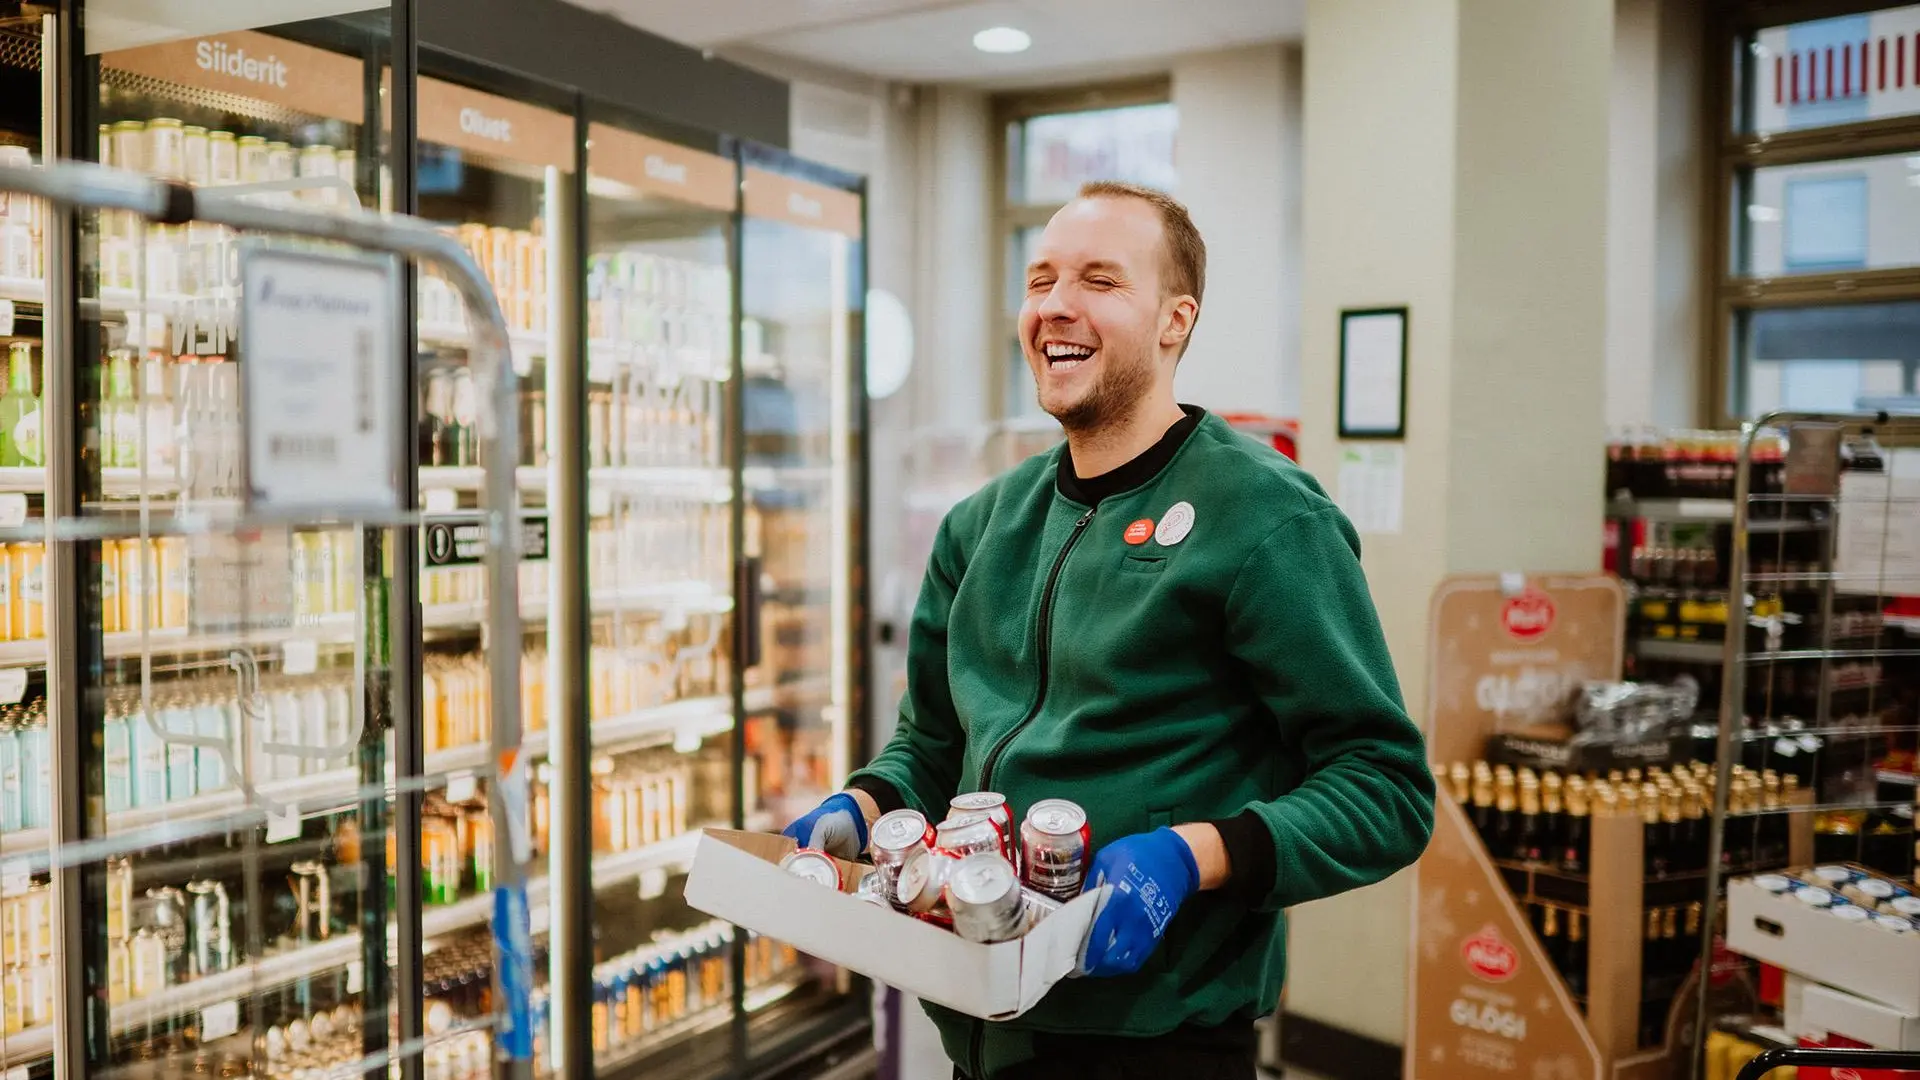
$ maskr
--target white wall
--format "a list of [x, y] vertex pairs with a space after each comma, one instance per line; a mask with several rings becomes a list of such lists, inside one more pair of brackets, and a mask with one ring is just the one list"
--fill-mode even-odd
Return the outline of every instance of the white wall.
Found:
[[1698, 421], [1701, 324], [1699, 270], [1704, 141], [1700, 131], [1700, 14], [1693, 6], [1656, 0], [1616, 0], [1612, 98], [1609, 123], [1606, 424], [1611, 428], [1650, 425], [1669, 428], [1691, 426]]
[[1273, 44], [1181, 58], [1172, 67], [1172, 98], [1180, 116], [1175, 158], [1180, 178], [1178, 195], [1186, 202], [1209, 248], [1208, 282], [1199, 325], [1178, 373], [1180, 399], [1221, 411], [1249, 411], [1292, 416], [1298, 407], [1300, 262], [1298, 237], [1300, 52], [1297, 47]]

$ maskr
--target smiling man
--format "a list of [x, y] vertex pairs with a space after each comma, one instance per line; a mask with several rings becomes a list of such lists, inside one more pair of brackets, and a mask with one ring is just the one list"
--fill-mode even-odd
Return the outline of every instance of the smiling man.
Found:
[[1177, 404], [1172, 381], [1202, 309], [1206, 248], [1184, 207], [1163, 193], [1120, 183], [1092, 183], [1050, 221], [1028, 273], [1019, 333], [1042, 407], [1066, 429], [1065, 445], [1025, 462], [955, 507], [941, 525], [910, 630], [907, 691], [895, 737], [843, 791], [788, 827], [788, 836], [855, 858], [879, 813], [909, 805], [938, 821], [957, 792], [997, 790], [1020, 812], [1042, 798], [1069, 798], [1087, 810], [1096, 849], [1089, 878], [1114, 887], [1084, 946], [1085, 977], [1063, 982], [1017, 1021], [985, 1022], [929, 1006], [957, 1075], [972, 1080], [1049, 1077], [1251, 1080], [1255, 1071], [1254, 1019], [1275, 1009], [1284, 973], [1284, 908], [1378, 881], [1417, 859], [1430, 835], [1434, 789], [1419, 732], [1407, 716], [1364, 578], [1354, 530], [1310, 475], [1197, 407]]

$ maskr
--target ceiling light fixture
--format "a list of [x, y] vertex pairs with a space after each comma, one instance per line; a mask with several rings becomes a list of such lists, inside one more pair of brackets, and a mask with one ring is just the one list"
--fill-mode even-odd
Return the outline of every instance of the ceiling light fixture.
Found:
[[981, 30], [973, 36], [973, 45], [977, 50], [992, 54], [1010, 54], [1026, 51], [1031, 45], [1031, 36], [1023, 31], [1012, 27], [1000, 26]]

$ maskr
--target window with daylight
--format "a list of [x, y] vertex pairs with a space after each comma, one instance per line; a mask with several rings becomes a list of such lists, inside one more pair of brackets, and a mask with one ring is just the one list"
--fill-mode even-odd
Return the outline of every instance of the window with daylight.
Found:
[[1712, 391], [1723, 423], [1781, 409], [1834, 411], [1920, 407], [1920, 4], [1878, 6], [1841, 0], [1790, 0], [1766, 5], [1724, 5], [1714, 38], [1725, 43], [1709, 89], [1720, 104], [1714, 215], [1720, 237], [1710, 332]]
[[991, 390], [997, 416], [1015, 417], [1037, 413], [1032, 384], [1017, 338], [1017, 318], [1024, 296], [1024, 272], [1048, 220], [1089, 180], [1123, 180], [1170, 191], [1176, 189], [1175, 149], [1177, 117], [1165, 78], [1143, 83], [1003, 98], [996, 102], [996, 127], [1002, 134], [998, 209], [1004, 333], [1009, 362]]

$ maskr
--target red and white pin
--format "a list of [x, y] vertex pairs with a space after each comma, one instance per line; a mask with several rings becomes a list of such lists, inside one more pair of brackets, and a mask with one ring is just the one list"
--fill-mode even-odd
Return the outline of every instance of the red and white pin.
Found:
[[1123, 537], [1127, 544], [1136, 546], [1142, 544], [1154, 535], [1155, 525], [1154, 520], [1147, 518], [1142, 518], [1133, 522], [1126, 527]]

